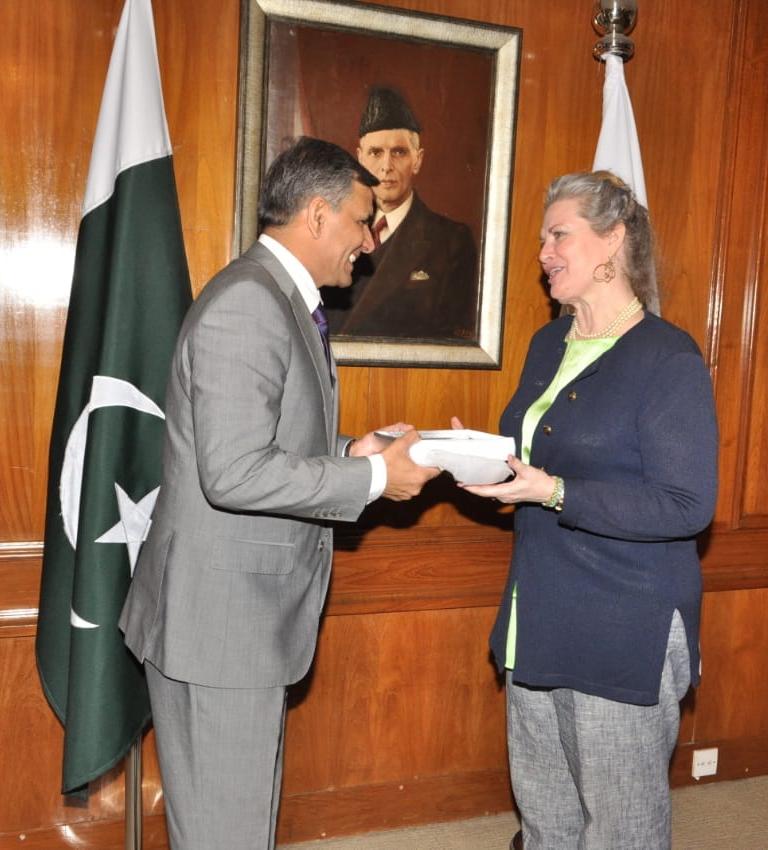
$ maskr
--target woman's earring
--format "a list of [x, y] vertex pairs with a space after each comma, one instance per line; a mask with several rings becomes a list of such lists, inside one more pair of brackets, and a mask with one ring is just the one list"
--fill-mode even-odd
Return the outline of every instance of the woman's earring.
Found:
[[616, 270], [613, 257], [611, 257], [604, 263], [599, 264], [593, 271], [593, 280], [598, 283], [609, 283], [616, 277]]

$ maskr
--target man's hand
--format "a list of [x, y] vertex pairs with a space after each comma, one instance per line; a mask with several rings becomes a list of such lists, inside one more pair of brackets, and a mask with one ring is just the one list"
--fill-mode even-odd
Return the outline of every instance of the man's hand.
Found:
[[425, 483], [439, 474], [441, 470], [436, 467], [423, 467], [413, 463], [409, 455], [409, 447], [420, 439], [417, 431], [409, 430], [406, 434], [390, 443], [381, 454], [387, 464], [387, 484], [382, 496], [395, 501], [407, 500], [419, 494]]
[[[354, 440], [349, 450], [349, 456], [355, 457], [366, 456], [382, 452], [391, 444], [391, 440], [380, 437], [374, 432], [369, 432], [361, 438]], [[396, 433], [414, 431], [414, 426], [403, 422], [399, 422], [376, 430]]]

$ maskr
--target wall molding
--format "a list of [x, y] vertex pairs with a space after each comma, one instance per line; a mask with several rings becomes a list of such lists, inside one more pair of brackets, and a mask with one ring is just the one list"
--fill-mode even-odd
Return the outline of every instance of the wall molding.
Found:
[[[514, 536], [506, 530], [479, 526], [444, 527], [403, 529], [379, 528], [340, 535], [335, 555], [333, 579], [326, 609], [326, 616], [494, 606], [498, 603], [505, 579]], [[714, 528], [700, 541], [705, 592], [716, 592], [768, 587], [768, 529], [750, 528], [731, 530]], [[35, 634], [42, 558], [42, 543], [35, 541], [0, 543], [0, 637]]]

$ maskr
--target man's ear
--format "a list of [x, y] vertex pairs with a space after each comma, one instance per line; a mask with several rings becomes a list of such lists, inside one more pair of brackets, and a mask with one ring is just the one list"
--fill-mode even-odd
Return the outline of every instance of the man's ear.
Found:
[[307, 227], [313, 239], [317, 239], [321, 236], [327, 219], [328, 205], [326, 200], [319, 196], [312, 197], [306, 206], [305, 217]]
[[422, 148], [418, 148], [414, 158], [414, 162], [413, 166], [412, 171], [414, 175], [418, 174], [421, 167], [423, 161], [424, 149]]

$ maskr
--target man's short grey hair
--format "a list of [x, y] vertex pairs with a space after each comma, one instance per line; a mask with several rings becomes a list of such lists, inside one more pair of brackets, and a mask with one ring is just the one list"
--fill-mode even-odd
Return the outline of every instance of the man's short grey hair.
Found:
[[380, 182], [353, 157], [342, 148], [329, 142], [309, 137], [301, 137], [288, 148], [278, 155], [267, 171], [263, 181], [259, 204], [259, 221], [260, 229], [288, 224], [313, 196], [323, 197], [335, 210], [350, 193], [353, 180], [372, 188]]
[[624, 247], [623, 271], [638, 299], [646, 306], [656, 292], [657, 274], [655, 256], [655, 239], [647, 209], [638, 202], [629, 186], [609, 171], [567, 173], [553, 180], [547, 189], [544, 206], [545, 210], [558, 201], [573, 199], [578, 202], [580, 215], [588, 222], [595, 233], [605, 235], [621, 222], [626, 228]]

